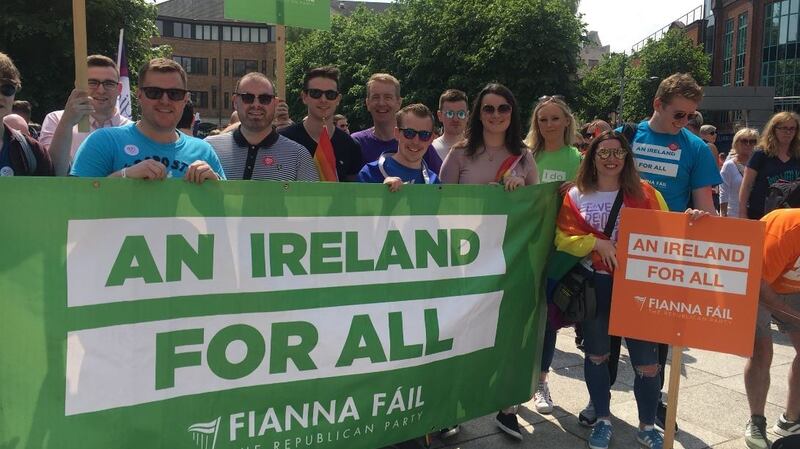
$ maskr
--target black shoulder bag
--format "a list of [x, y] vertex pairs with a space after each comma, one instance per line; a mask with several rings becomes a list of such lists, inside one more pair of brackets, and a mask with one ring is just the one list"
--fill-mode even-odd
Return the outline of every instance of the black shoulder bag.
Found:
[[[580, 322], [595, 319], [597, 311], [597, 304], [594, 280], [594, 272], [587, 274], [579, 261], [557, 284], [553, 297], [553, 302], [559, 309], [566, 320], [573, 322]], [[608, 238], [612, 235], [623, 200], [623, 193], [621, 188], [615, 199], [606, 225], [603, 232]]]

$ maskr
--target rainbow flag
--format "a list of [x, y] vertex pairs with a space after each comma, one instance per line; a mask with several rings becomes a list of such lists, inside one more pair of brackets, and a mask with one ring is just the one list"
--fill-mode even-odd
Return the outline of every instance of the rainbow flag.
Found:
[[495, 178], [495, 182], [502, 183], [506, 176], [511, 176], [513, 170], [517, 165], [524, 155], [524, 154], [517, 156], [510, 156], [506, 158], [499, 168], [496, 174]]
[[338, 182], [338, 175], [336, 169], [336, 161], [331, 141], [327, 129], [327, 127], [323, 126], [314, 155], [314, 161], [318, 169], [320, 181]]

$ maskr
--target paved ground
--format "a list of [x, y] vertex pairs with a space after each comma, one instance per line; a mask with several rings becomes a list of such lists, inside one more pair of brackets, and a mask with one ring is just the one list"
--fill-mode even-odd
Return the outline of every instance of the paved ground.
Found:
[[[675, 448], [690, 449], [745, 449], [743, 430], [749, 415], [743, 381], [745, 359], [740, 357], [687, 348], [684, 353], [684, 366], [682, 371], [678, 412], [678, 423], [680, 427]], [[436, 441], [433, 448], [487, 449], [492, 448], [534, 448], [538, 449], [565, 448], [585, 448], [589, 430], [577, 424], [577, 416], [588, 400], [583, 374], [583, 354], [576, 349], [571, 328], [559, 333], [556, 355], [549, 382], [556, 409], [552, 415], [538, 415], [530, 402], [519, 408], [520, 421], [524, 424], [524, 441], [519, 443], [503, 434], [494, 424], [494, 414], [465, 423], [460, 434], [444, 443]], [[638, 447], [635, 438], [635, 427], [638, 423], [635, 400], [633, 394], [633, 372], [623, 346], [617, 383], [612, 389], [612, 406], [614, 433], [611, 448], [625, 449]], [[787, 339], [774, 331], [776, 342], [772, 370], [772, 385], [769, 393], [766, 413], [770, 428], [785, 408], [788, 369], [794, 356], [794, 349]]]

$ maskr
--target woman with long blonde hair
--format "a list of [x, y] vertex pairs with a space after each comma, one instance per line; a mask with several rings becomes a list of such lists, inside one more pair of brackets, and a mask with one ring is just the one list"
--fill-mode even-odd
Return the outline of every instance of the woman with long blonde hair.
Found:
[[780, 180], [793, 181], [800, 178], [800, 137], [798, 131], [800, 127], [800, 116], [793, 112], [783, 111], [773, 115], [766, 125], [760, 139], [758, 147], [750, 159], [744, 173], [739, 194], [740, 218], [760, 219], [765, 213], [765, 203], [769, 190], [770, 185]]

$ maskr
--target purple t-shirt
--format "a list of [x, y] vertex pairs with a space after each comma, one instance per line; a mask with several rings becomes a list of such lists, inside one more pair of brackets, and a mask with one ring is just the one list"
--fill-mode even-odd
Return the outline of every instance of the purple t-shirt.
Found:
[[[380, 139], [375, 136], [374, 127], [351, 134], [351, 137], [360, 145], [363, 158], [365, 164], [376, 161], [382, 153], [397, 151], [398, 143], [396, 139], [385, 141]], [[438, 155], [434, 147], [430, 144], [423, 159], [426, 163], [429, 169], [438, 175], [442, 164], [442, 160]]]

